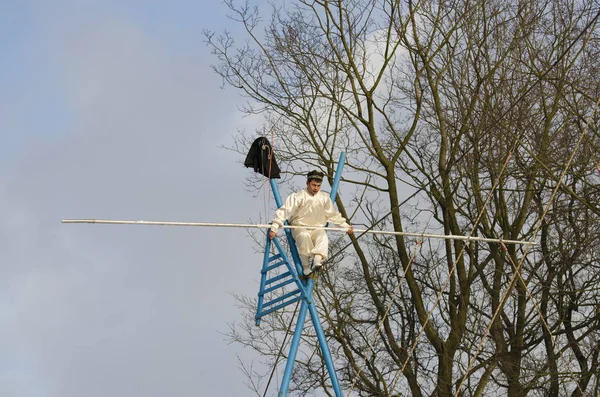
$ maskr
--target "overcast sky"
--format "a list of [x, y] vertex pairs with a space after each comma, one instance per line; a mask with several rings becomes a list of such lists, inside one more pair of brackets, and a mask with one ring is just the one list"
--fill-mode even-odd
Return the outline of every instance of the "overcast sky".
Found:
[[250, 396], [238, 367], [236, 353], [251, 359], [253, 355], [223, 341], [229, 323], [243, 318], [231, 293], [256, 295], [261, 261], [244, 229], [226, 229], [60, 224], [62, 218], [77, 218], [235, 222], [257, 221], [265, 206], [262, 197], [245, 190], [244, 181], [249, 171], [240, 164], [243, 156], [218, 148], [231, 143], [237, 129], [253, 131], [260, 121], [243, 119], [236, 108], [241, 101], [237, 91], [220, 88], [220, 80], [209, 67], [214, 61], [202, 41], [202, 29], [235, 29], [225, 17], [227, 10], [219, 1], [81, 0], [1, 2], [0, 11], [0, 336], [0, 397]]

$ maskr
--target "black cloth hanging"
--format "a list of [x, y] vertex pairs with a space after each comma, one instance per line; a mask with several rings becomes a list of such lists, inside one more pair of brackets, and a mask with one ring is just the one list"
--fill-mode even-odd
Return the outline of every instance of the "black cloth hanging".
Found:
[[270, 143], [265, 137], [259, 137], [252, 143], [244, 164], [247, 168], [252, 167], [254, 171], [271, 178], [280, 178], [280, 173], [281, 171], [276, 162], [275, 156]]

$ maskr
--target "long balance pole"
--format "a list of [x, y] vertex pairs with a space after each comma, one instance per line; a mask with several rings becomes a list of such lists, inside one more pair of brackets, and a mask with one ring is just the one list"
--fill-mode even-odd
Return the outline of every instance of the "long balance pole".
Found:
[[[271, 224], [259, 224], [225, 223], [191, 222], [163, 221], [127, 220], [82, 219], [64, 219], [60, 222], [67, 224], [116, 224], [139, 225], [185, 226], [192, 227], [218, 227], [241, 228], [271, 229]], [[537, 243], [529, 241], [491, 238], [475, 236], [446, 235], [410, 232], [401, 232], [380, 230], [358, 229], [354, 229], [355, 234], [360, 234], [364, 233], [386, 235], [399, 235], [409, 237], [427, 238], [468, 241], [491, 242], [509, 244], [534, 245]], [[295, 226], [289, 225], [285, 225], [280, 228], [287, 229], [292, 229], [301, 228], [309, 230], [322, 229], [329, 231], [346, 232], [345, 228], [329, 227]]]
[[[327, 341], [312, 297], [312, 292], [314, 285], [313, 279], [309, 278], [305, 282], [307, 297], [302, 300], [294, 333], [291, 344], [279, 394], [280, 397], [286, 396], [288, 391], [296, 356], [305, 322], [307, 311], [310, 313], [317, 337], [336, 397], [343, 397]], [[205, 222], [148, 221], [140, 220], [109, 220], [87, 219], [63, 219], [61, 223], [116, 224], [143, 225], [183, 226], [204, 227], [221, 227], [270, 229], [270, 224], [213, 223]], [[387, 235], [399, 235], [409, 237], [470, 241], [489, 242], [508, 244], [534, 245], [536, 243], [527, 241], [499, 239], [475, 236], [463, 236], [391, 231], [360, 229], [354, 229], [355, 233], [361, 234], [365, 233]], [[330, 195], [331, 200], [335, 202], [345, 158], [345, 153], [341, 152]], [[310, 230], [319, 229], [324, 229], [328, 231], [340, 231], [347, 232], [345, 228], [322, 227], [292, 226], [287, 224], [282, 227], [289, 241], [292, 242], [291, 229], [301, 228]], [[291, 243], [290, 250], [299, 275], [302, 271], [301, 261], [295, 244]], [[283, 204], [276, 181], [272, 178], [270, 181], [275, 200], [279, 208]]]

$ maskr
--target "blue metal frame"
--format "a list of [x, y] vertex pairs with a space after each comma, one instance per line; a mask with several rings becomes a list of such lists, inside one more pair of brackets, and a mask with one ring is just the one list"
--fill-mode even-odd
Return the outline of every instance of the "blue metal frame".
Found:
[[[259, 295], [259, 307], [256, 320], [258, 325], [262, 316], [294, 302], [301, 300], [299, 313], [279, 393], [280, 397], [286, 396], [288, 392], [294, 365], [306, 318], [306, 313], [310, 313], [311, 318], [321, 350], [335, 393], [336, 397], [343, 397], [331, 354], [316, 308], [313, 302], [312, 293], [315, 284], [312, 278], [301, 281], [303, 289], [299, 288], [300, 295], [288, 301], [266, 309], [264, 307], [276, 303], [274, 302], [263, 304], [264, 291], [268, 290], [265, 274], [268, 270], [270, 261], [279, 260], [279, 255], [269, 258], [270, 246], [271, 241], [268, 237], [268, 229], [267, 231], [265, 255], [263, 263], [263, 272]], [[303, 270], [300, 258], [290, 230], [284, 228], [296, 270], [296, 276], [302, 274]], [[331, 200], [335, 202], [345, 159], [345, 154], [343, 151], [340, 155], [330, 195]], [[277, 207], [281, 207], [283, 203], [275, 179], [269, 179]], [[284, 254], [276, 237], [273, 241], [283, 258]], [[277, 299], [282, 300], [298, 293], [293, 291]]]
[[[292, 264], [281, 244], [278, 239], [270, 240], [267, 233], [263, 263], [261, 274], [260, 289], [258, 295], [258, 299], [257, 312], [255, 316], [256, 326], [260, 325], [261, 319], [263, 316], [305, 298], [306, 294], [306, 288], [299, 278], [297, 269]], [[270, 300], [268, 299], [269, 293], [283, 288], [293, 283], [297, 289]], [[270, 277], [270, 272], [282, 267], [282, 272]], [[275, 246], [276, 254], [271, 256], [271, 245]]]

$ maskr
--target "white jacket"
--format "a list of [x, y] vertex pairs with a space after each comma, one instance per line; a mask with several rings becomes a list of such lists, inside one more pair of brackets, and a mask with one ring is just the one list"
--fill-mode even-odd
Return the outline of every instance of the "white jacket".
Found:
[[288, 220], [291, 225], [298, 226], [324, 226], [329, 222], [347, 229], [351, 227], [340, 213], [334, 209], [333, 204], [328, 194], [320, 191], [313, 196], [305, 189], [300, 191], [292, 194], [286, 199], [285, 204], [276, 211], [272, 224], [271, 230], [275, 232]]

